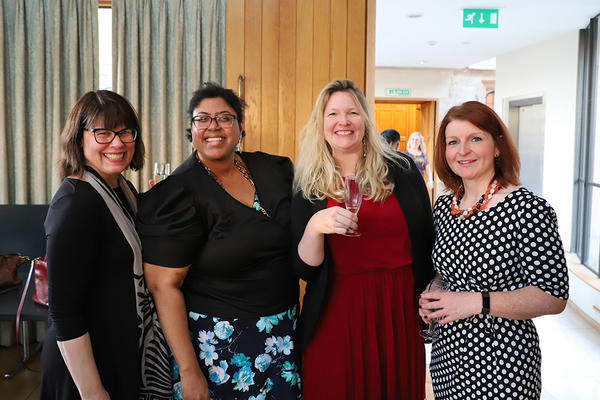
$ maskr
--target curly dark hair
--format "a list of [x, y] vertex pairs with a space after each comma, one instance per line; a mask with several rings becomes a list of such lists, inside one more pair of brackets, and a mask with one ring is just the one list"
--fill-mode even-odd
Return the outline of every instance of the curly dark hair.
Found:
[[[244, 111], [245, 105], [244, 101], [231, 90], [223, 87], [217, 83], [211, 82], [205, 82], [203, 86], [192, 94], [187, 111], [188, 117], [191, 123], [194, 111], [205, 98], [221, 98], [235, 111], [237, 121], [241, 129], [242, 124], [244, 117]], [[189, 127], [186, 131], [186, 137], [191, 143], [192, 139], [191, 131]]]

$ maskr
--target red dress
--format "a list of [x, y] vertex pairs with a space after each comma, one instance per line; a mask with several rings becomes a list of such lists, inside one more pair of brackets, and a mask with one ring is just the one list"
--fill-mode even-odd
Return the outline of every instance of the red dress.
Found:
[[[322, 399], [340, 400], [363, 399], [425, 399], [425, 363], [424, 344], [418, 333], [420, 326], [415, 295], [410, 242], [406, 221], [396, 198], [392, 194], [382, 204], [364, 199], [358, 214], [360, 237], [348, 237], [341, 235], [328, 235], [327, 239], [332, 253], [333, 265], [328, 293], [316, 331], [303, 356], [302, 371], [303, 400]], [[345, 206], [328, 198], [327, 207]]]

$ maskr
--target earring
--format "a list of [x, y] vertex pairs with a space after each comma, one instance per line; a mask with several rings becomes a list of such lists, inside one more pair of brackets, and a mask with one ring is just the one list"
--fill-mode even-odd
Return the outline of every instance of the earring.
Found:
[[245, 135], [245, 133], [246, 132], [242, 131], [237, 145], [235, 147], [234, 151], [237, 152], [241, 152], [243, 151], [243, 147], [242, 140]]
[[365, 138], [364, 136], [362, 140], [363, 144], [363, 158], [366, 158], [368, 149], [368, 146]]

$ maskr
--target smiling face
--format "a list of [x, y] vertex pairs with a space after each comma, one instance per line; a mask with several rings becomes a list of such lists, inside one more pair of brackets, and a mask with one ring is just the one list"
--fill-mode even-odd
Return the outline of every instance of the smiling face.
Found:
[[495, 174], [494, 165], [494, 157], [499, 156], [499, 151], [496, 146], [493, 138], [491, 134], [480, 129], [468, 121], [460, 120], [453, 120], [447, 126], [445, 132], [446, 147], [445, 154], [446, 160], [451, 170], [465, 182], [472, 182], [487, 185], [491, 181]]
[[418, 150], [421, 143], [421, 141], [420, 137], [415, 135], [409, 141], [408, 145], [411, 149]]
[[[117, 186], [117, 181], [118, 175], [128, 167], [133, 157], [135, 150], [135, 142], [129, 143], [123, 143], [117, 134], [110, 143], [104, 144], [97, 143], [93, 133], [84, 129], [81, 144], [86, 164], [98, 172], [107, 183], [113, 187]], [[100, 117], [93, 123], [93, 128], [104, 128], [104, 118]], [[117, 132], [127, 128], [124, 124], [116, 125], [113, 130]]]
[[325, 107], [323, 117], [323, 123], [325, 140], [331, 146], [334, 157], [341, 154], [362, 154], [363, 150], [363, 146], [362, 142], [365, 132], [365, 126], [358, 107], [355, 103], [351, 94], [344, 91], [337, 91], [331, 95]]
[[[234, 120], [231, 127], [221, 127], [213, 119], [206, 128], [197, 128], [193, 123], [191, 124], [192, 138], [194, 148], [198, 151], [198, 155], [203, 162], [210, 161], [222, 161], [233, 157], [235, 148], [241, 137], [241, 129], [237, 120]], [[203, 99], [198, 106], [194, 109], [193, 118], [204, 115], [205, 116], [216, 117], [220, 115], [230, 115], [237, 116], [232, 107], [221, 97]]]

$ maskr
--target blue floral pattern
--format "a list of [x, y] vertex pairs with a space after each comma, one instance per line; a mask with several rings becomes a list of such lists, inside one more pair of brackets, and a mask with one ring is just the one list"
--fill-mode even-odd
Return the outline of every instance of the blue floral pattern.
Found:
[[[251, 319], [235, 319], [229, 320], [192, 312], [188, 314], [190, 333], [201, 368], [207, 378], [209, 384], [210, 398], [215, 400], [234, 399], [264, 400], [271, 399], [301, 399], [301, 380], [297, 360], [295, 356], [293, 339], [297, 320], [297, 305], [278, 314]], [[174, 380], [173, 393], [175, 400], [182, 399], [178, 366], [172, 359], [172, 375]]]

